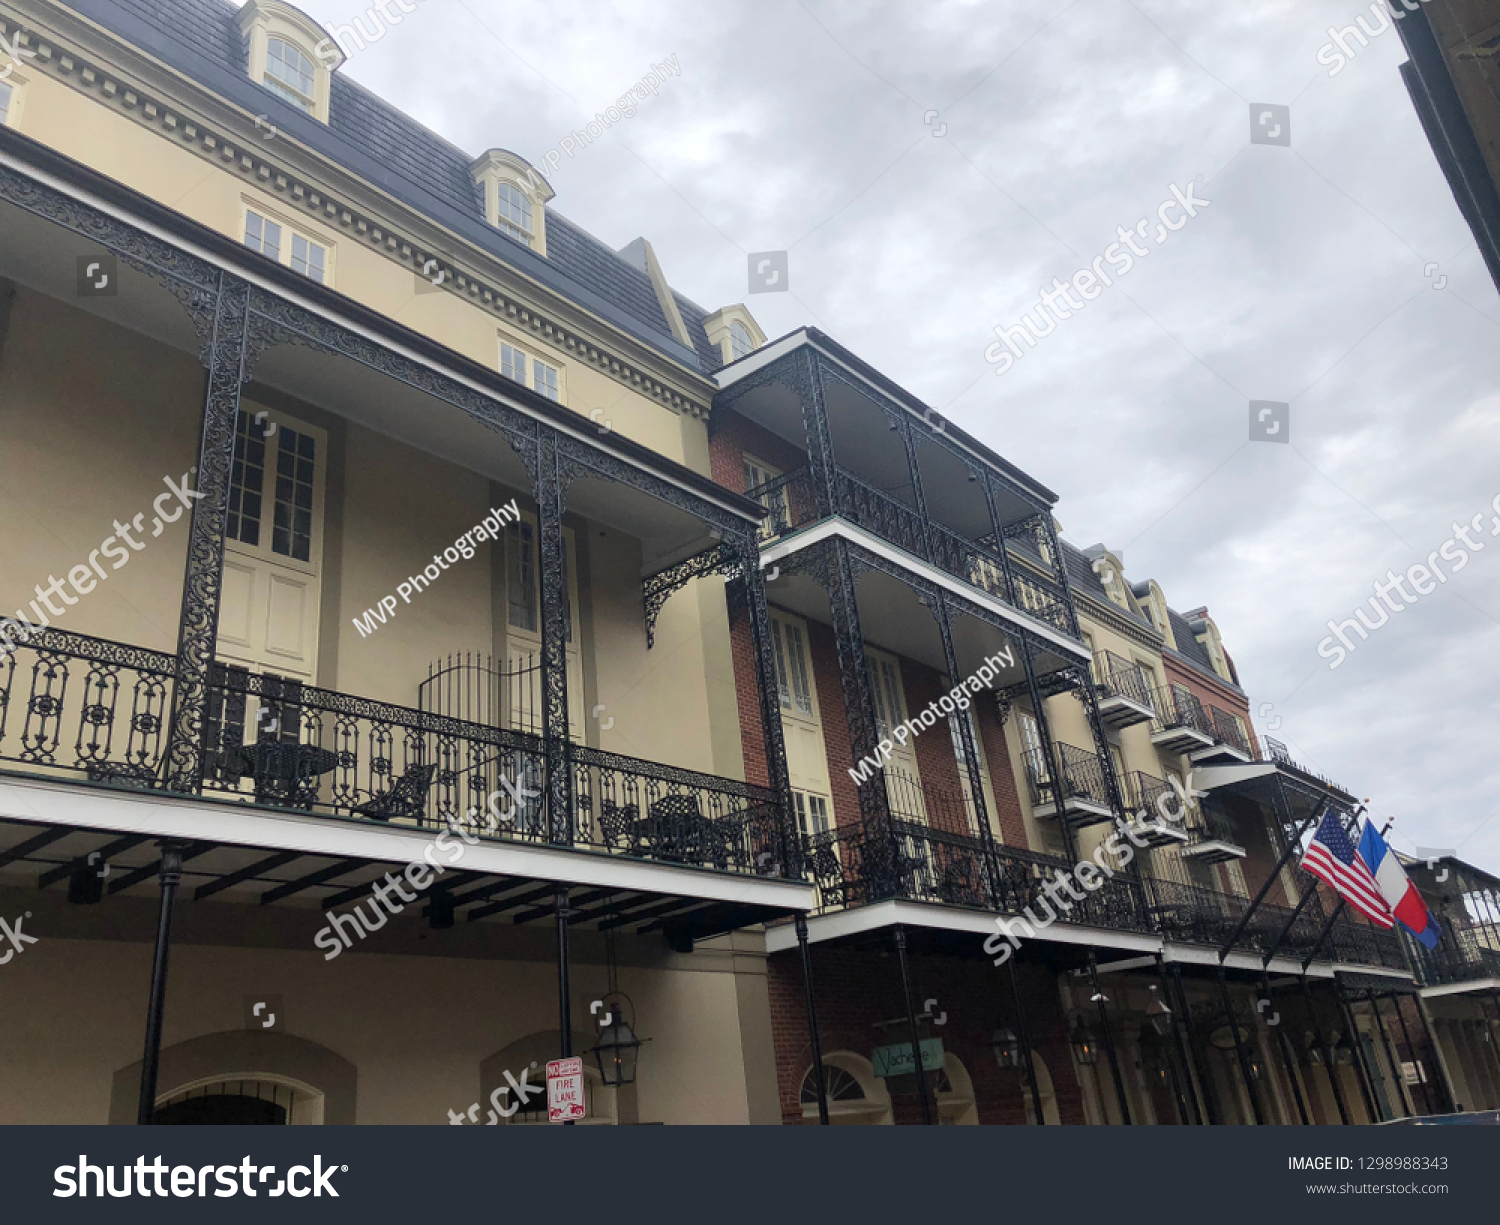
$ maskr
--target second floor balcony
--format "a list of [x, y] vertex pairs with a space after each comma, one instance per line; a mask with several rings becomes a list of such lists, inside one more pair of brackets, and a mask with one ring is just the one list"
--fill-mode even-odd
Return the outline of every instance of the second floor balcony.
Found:
[[1055, 746], [1061, 765], [1056, 769], [1049, 768], [1041, 749], [1029, 750], [1023, 754], [1033, 813], [1039, 819], [1060, 818], [1075, 826], [1080, 827], [1112, 821], [1115, 815], [1103, 766], [1097, 754], [1060, 742]]

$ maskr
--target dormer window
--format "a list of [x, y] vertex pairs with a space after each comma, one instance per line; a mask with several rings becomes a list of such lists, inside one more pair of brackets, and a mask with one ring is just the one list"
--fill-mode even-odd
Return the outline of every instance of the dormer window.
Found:
[[546, 255], [546, 205], [555, 194], [542, 176], [525, 160], [506, 150], [491, 149], [471, 163], [470, 172], [482, 193], [486, 220], [491, 226], [542, 255]]
[[273, 92], [310, 114], [315, 114], [316, 73], [312, 60], [294, 45], [281, 38], [269, 38], [267, 42], [266, 67], [262, 83]]
[[499, 228], [529, 246], [533, 246], [533, 210], [531, 201], [520, 188], [511, 183], [501, 182], [496, 184], [497, 196], [497, 223]]
[[322, 123], [328, 123], [332, 73], [345, 61], [344, 52], [311, 18], [281, 0], [247, 0], [235, 18], [246, 41], [247, 70], [251, 80], [283, 101]]
[[704, 319], [703, 326], [709, 340], [719, 351], [724, 364], [746, 357], [766, 342], [765, 335], [747, 309], [742, 304], [723, 308]]

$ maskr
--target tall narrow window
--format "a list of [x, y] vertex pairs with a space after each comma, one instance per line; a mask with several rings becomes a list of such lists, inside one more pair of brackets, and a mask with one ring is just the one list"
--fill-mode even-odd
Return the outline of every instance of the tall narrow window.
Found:
[[523, 384], [527, 384], [527, 361], [525, 353], [507, 343], [501, 342], [501, 372], [505, 377], [510, 378]]
[[878, 735], [880, 739], [888, 739], [893, 728], [903, 721], [900, 680], [894, 663], [888, 659], [874, 657], [867, 653], [866, 658], [872, 684]]
[[806, 715], [813, 713], [802, 627], [772, 618], [772, 631], [777, 670], [779, 698], [782, 707]]
[[537, 610], [535, 529], [529, 521], [510, 524], [507, 552], [509, 623], [512, 627], [535, 633], [538, 629]]
[[533, 389], [555, 402], [559, 400], [559, 373], [557, 369], [550, 366], [538, 359], [533, 359]]
[[0, 126], [8, 125], [11, 101], [13, 94], [13, 86], [5, 82], [0, 82]]
[[825, 834], [830, 830], [827, 802], [824, 797], [798, 791], [794, 791], [794, 804], [799, 831], [804, 838], [814, 835]]
[[747, 492], [761, 490], [752, 494], [772, 513], [768, 525], [777, 535], [791, 525], [786, 484], [771, 490], [762, 490], [762, 488], [783, 474], [779, 471], [749, 455], [742, 455], [742, 472]]
[[272, 551], [305, 562], [310, 558], [313, 500], [316, 466], [315, 439], [283, 426], [279, 430], [272, 538]]
[[499, 229], [531, 247], [533, 236], [533, 207], [530, 198], [515, 185], [507, 183], [496, 183]]
[[730, 335], [732, 360], [740, 358], [747, 355], [754, 350], [753, 340], [749, 331], [744, 324], [738, 321], [731, 322]]
[[266, 66], [263, 84], [275, 94], [310, 114], [315, 112], [315, 76], [313, 63], [301, 50], [284, 40], [272, 37], [267, 41]]
[[325, 249], [299, 234], [294, 234], [292, 239], [291, 266], [294, 270], [320, 283], [324, 282], [325, 262]]
[[261, 428], [254, 423], [252, 417], [242, 411], [237, 418], [236, 441], [232, 470], [226, 533], [226, 538], [253, 546], [259, 546], [266, 445]]
[[281, 229], [280, 225], [263, 217], [251, 210], [247, 210], [244, 241], [245, 245], [274, 260], [280, 260], [281, 238]]

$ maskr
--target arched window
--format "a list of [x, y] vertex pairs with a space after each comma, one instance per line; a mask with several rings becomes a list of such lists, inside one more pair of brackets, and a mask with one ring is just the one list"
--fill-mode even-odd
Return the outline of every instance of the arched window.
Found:
[[501, 182], [497, 184], [498, 224], [501, 229], [529, 246], [533, 243], [533, 207], [530, 198], [515, 185]]
[[745, 356], [752, 352], [754, 347], [752, 336], [744, 324], [738, 321], [731, 322], [730, 333], [732, 360]]
[[310, 114], [315, 113], [315, 70], [312, 61], [296, 46], [281, 38], [271, 37], [267, 41], [266, 64], [263, 84], [274, 93]]
[[[862, 1101], [867, 1097], [857, 1078], [850, 1072], [842, 1068], [825, 1063], [824, 1070], [829, 1102], [848, 1101]], [[803, 1079], [800, 1096], [800, 1103], [817, 1105], [817, 1088], [813, 1069], [809, 1068]]]

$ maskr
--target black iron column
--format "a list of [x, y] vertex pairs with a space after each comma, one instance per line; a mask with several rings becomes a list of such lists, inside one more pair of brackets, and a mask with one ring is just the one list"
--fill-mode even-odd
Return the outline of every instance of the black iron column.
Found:
[[207, 387], [197, 461], [191, 484], [199, 495], [191, 510], [178, 639], [176, 675], [168, 740], [166, 786], [172, 792], [195, 795], [201, 788], [208, 747], [205, 743], [223, 576], [224, 543], [241, 386], [249, 378], [249, 285], [221, 272], [212, 333], [206, 350], [208, 359]]
[[980, 469], [977, 474], [984, 492], [988, 514], [992, 527], [995, 553], [999, 560], [1005, 587], [1007, 601], [1014, 607], [1020, 607], [1017, 594], [1013, 569], [1006, 545], [1003, 525], [1001, 524], [994, 493], [991, 475], [986, 469]]
[[[1276, 1030], [1276, 1044], [1291, 1089], [1302, 1125], [1307, 1126], [1311, 1122], [1298, 1079], [1298, 1070], [1283, 1029], [1278, 1023], [1270, 1027]], [[1268, 972], [1262, 971], [1262, 982], [1266, 1003], [1274, 1018], [1279, 1019], [1279, 1013], [1276, 1009], [1273, 991]]]
[[759, 562], [759, 544], [755, 535], [751, 534], [733, 543], [740, 562], [755, 661], [759, 705], [767, 760], [768, 784], [779, 796], [782, 811], [779, 823], [780, 858], [784, 875], [802, 879], [805, 853], [796, 829], [783, 727], [781, 721], [774, 651], [769, 627], [770, 621], [763, 577]]
[[1305, 1004], [1308, 1010], [1309, 1020], [1318, 1039], [1323, 1058], [1323, 1065], [1332, 1091], [1342, 1124], [1349, 1125], [1351, 1121], [1343, 1095], [1336, 1061], [1333, 1049], [1327, 1038], [1327, 1031], [1319, 1021], [1315, 1003], [1307, 978], [1304, 973], [1301, 979], [1301, 983]]
[[[986, 866], [990, 878], [992, 904], [997, 905], [1000, 897], [999, 876], [984, 793], [982, 773], [973, 736], [974, 725], [967, 709], [959, 709], [951, 716], [958, 731], [958, 739], [965, 769], [969, 779], [979, 837], [984, 847]], [[955, 648], [952, 639], [952, 625], [946, 596], [940, 588], [932, 612], [938, 626], [951, 689], [958, 687], [964, 678], [960, 676]]]
[[[560, 1045], [559, 1058], [566, 1059], [572, 1056], [569, 948], [568, 927], [571, 916], [568, 885], [558, 885], [556, 893], [556, 904]], [[573, 1125], [573, 1120], [565, 1120], [564, 1125]]]
[[1235, 1044], [1237, 1060], [1251, 1105], [1256, 1125], [1265, 1125], [1265, 1119], [1250, 1062], [1240, 1035], [1240, 1026], [1232, 1006], [1224, 967], [1221, 963], [1217, 968], [1217, 975], [1225, 1017]]
[[1392, 1046], [1388, 1029], [1380, 1009], [1379, 998], [1371, 988], [1366, 991], [1366, 1000], [1371, 1005], [1374, 1022], [1381, 1038], [1382, 1046], [1395, 1086], [1395, 1107], [1399, 1109], [1409, 1107], [1415, 1116], [1415, 1101], [1404, 1082], [1403, 1073]]
[[1178, 1000], [1182, 1013], [1190, 1068], [1197, 1083], [1209, 1125], [1219, 1125], [1224, 1117], [1219, 1107], [1212, 1082], [1199, 1056], [1197, 1037], [1179, 963], [1173, 962], [1173, 978]]
[[150, 1125], [154, 1119], [162, 1031], [167, 984], [174, 897], [181, 878], [183, 843], [172, 841], [160, 842], [162, 856], [159, 867], [160, 893], [158, 928], [151, 979], [138, 1111], [138, 1125]]
[[1354, 1054], [1357, 1079], [1371, 1122], [1384, 1122], [1383, 1112], [1378, 1107], [1379, 1099], [1376, 1092], [1376, 1083], [1370, 1073], [1366, 1059], [1363, 1043], [1350, 1002], [1345, 996], [1342, 987], [1335, 985], [1339, 995], [1339, 1001], [1348, 1031], [1348, 1038]]
[[1434, 1031], [1425, 1003], [1419, 993], [1414, 998], [1417, 1014], [1422, 1023], [1425, 1042], [1430, 1053], [1430, 1057], [1438, 1082], [1441, 1087], [1441, 1097], [1447, 1113], [1457, 1113], [1459, 1109], [1457, 1096], [1447, 1069], [1446, 1058], [1441, 1051], [1438, 1037]]
[[824, 519], [832, 516], [838, 503], [836, 470], [830, 431], [827, 419], [822, 373], [817, 353], [806, 348], [794, 355], [791, 380], [801, 406], [810, 481], [817, 518]]
[[1088, 960], [1093, 992], [1093, 1001], [1097, 1007], [1105, 1049], [1111, 1072], [1123, 1125], [1133, 1125], [1125, 1086], [1118, 1059], [1111, 1026], [1109, 1021], [1104, 994], [1101, 988], [1097, 970], [1097, 956], [1094, 947], [1089, 947]]
[[556, 434], [539, 425], [534, 493], [538, 508], [538, 549], [541, 616], [541, 680], [549, 821], [549, 841], [557, 845], [572, 845], [574, 825], [568, 702], [566, 642], [569, 627], [569, 612], [566, 589], [567, 571], [562, 521], [568, 478], [565, 474], [566, 462], [559, 453]]
[[1009, 974], [1016, 1017], [1018, 1036], [1025, 1054], [1026, 1066], [1037, 1124], [1042, 1126], [1046, 1123], [1033, 1054], [1025, 1021], [1025, 1014], [1021, 997], [1014, 957], [1009, 962]]
[[[1176, 1010], [1166, 1004], [1171, 995], [1162, 954], [1157, 951], [1155, 958], [1158, 971], [1162, 1004], [1167, 1007], [1169, 1022], [1168, 1066], [1174, 1095], [1181, 1123], [1188, 1126], [1196, 1117], [1201, 1125], [1203, 1120], [1197, 1109], [1196, 1095], [1191, 1093], [1191, 1074], [1188, 1078], [1188, 1093], [1184, 1094], [1183, 1079], [1178, 1070], [1178, 1062], [1182, 1055], [1182, 1048]], [[1190, 1113], [1187, 1103], [1188, 1095], [1194, 1098], [1194, 1109]]]
[[[1421, 1082], [1421, 1069], [1417, 1047], [1412, 1043], [1411, 1035], [1406, 1023], [1401, 1005], [1400, 997], [1394, 993], [1389, 993], [1388, 997], [1392, 1003], [1406, 1048], [1411, 1055], [1414, 1068], [1418, 1074], [1418, 1082]], [[1408, 1095], [1414, 1110], [1416, 1106], [1416, 1095], [1414, 1087]], [[1427, 1083], [1431, 1084], [1431, 1077]]]
[[[852, 757], [857, 767], [863, 760], [876, 758], [879, 740], [871, 682], [858, 609], [856, 571], [846, 541], [835, 536], [822, 545], [829, 553], [828, 594]], [[857, 786], [866, 852], [866, 880], [876, 888], [876, 897], [897, 895], [901, 882], [901, 855], [890, 810], [883, 770], [871, 770]]]
[[817, 1094], [820, 1125], [830, 1125], [825, 1072], [821, 1052], [821, 1045], [816, 1012], [806, 917], [799, 912], [794, 919], [795, 930], [800, 950], [804, 980], [807, 1015]]
[[910, 1043], [914, 1064], [923, 1123], [931, 1126], [934, 1121], [922, 1059], [921, 1042], [917, 1027], [917, 1018], [909, 973], [904, 925], [896, 924], [894, 934], [910, 1031]]

